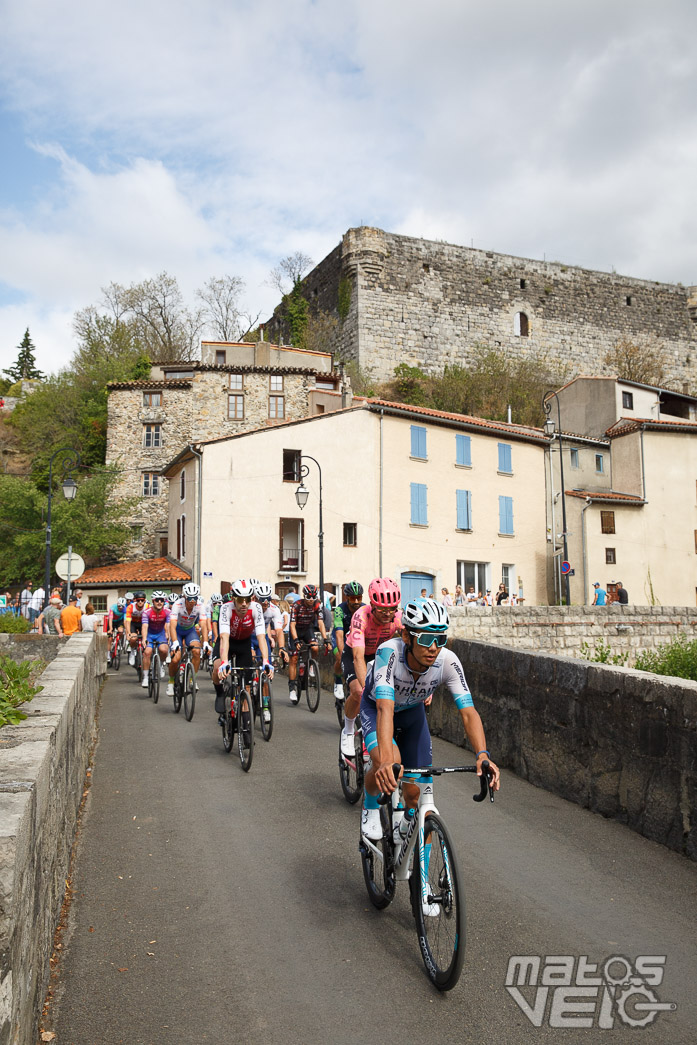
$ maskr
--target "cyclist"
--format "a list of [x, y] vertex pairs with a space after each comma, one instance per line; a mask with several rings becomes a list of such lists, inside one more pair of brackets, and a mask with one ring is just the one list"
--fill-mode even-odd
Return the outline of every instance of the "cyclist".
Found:
[[[397, 786], [391, 764], [398, 762], [416, 767], [426, 767], [432, 765], [432, 746], [424, 707], [440, 683], [447, 686], [461, 714], [466, 735], [476, 755], [477, 774], [481, 776], [483, 760], [490, 762], [493, 790], [499, 790], [499, 770], [490, 758], [480, 717], [474, 706], [461, 663], [452, 651], [445, 648], [449, 618], [446, 607], [434, 600], [418, 598], [406, 605], [402, 614], [403, 634], [382, 644], [368, 673], [360, 707], [361, 726], [372, 765], [365, 777], [361, 830], [366, 837], [377, 841], [382, 835], [377, 797], [379, 792], [392, 793]], [[403, 819], [413, 818], [420, 794], [420, 787], [413, 781], [403, 783], [405, 810]]]
[[297, 689], [297, 649], [300, 641], [312, 646], [312, 654], [315, 658], [318, 653], [318, 648], [315, 638], [315, 633], [318, 629], [322, 637], [326, 642], [327, 636], [323, 618], [321, 605], [318, 598], [318, 590], [315, 585], [309, 584], [303, 587], [303, 598], [295, 601], [292, 606], [289, 626], [290, 632], [289, 650], [290, 654], [289, 669], [289, 699], [292, 704], [297, 704], [299, 700]]
[[137, 643], [142, 630], [142, 615], [145, 610], [150, 608], [150, 604], [146, 602], [146, 595], [144, 591], [138, 591], [134, 593], [133, 600], [128, 606], [126, 610], [125, 625], [125, 631], [130, 647], [128, 658], [129, 664], [135, 666], [135, 659]]
[[333, 610], [333, 633], [335, 661], [334, 666], [334, 697], [343, 701], [344, 694], [342, 680], [341, 660], [345, 646], [345, 636], [349, 629], [354, 612], [362, 606], [363, 587], [358, 581], [352, 581], [344, 585], [343, 592], [346, 599]]
[[[167, 688], [167, 695], [172, 696], [174, 692], [174, 683], [177, 667], [181, 660], [181, 646], [185, 645], [191, 647], [194, 671], [199, 672], [202, 640], [204, 650], [210, 651], [208, 640], [208, 623], [205, 605], [200, 598], [200, 586], [190, 581], [183, 586], [182, 595], [172, 606], [169, 627], [171, 643], [171, 661], [169, 667], [169, 680]], [[199, 638], [197, 630], [198, 625], [201, 629], [201, 641]]]
[[220, 611], [223, 598], [220, 593], [213, 593], [210, 598], [207, 613], [210, 622], [211, 634], [214, 644], [218, 637], [218, 624]]
[[[126, 608], [127, 604], [125, 597], [119, 597], [114, 605], [110, 607], [108, 618], [108, 625], [107, 634], [111, 640], [115, 629], [121, 635], [123, 634]], [[108, 655], [108, 661], [112, 660], [110, 651]]]
[[[141, 684], [142, 688], [148, 688], [148, 677], [152, 654], [152, 650], [156, 645], [163, 665], [169, 652], [168, 641], [168, 626], [170, 618], [170, 610], [166, 605], [167, 597], [165, 591], [155, 590], [152, 595], [152, 607], [144, 611], [142, 615], [142, 641], [144, 650], [143, 659], [143, 678]], [[164, 671], [161, 667], [161, 676]]]
[[390, 578], [376, 578], [370, 582], [368, 589], [369, 605], [364, 605], [354, 613], [342, 657], [342, 670], [349, 688], [349, 695], [345, 701], [344, 722], [341, 739], [341, 751], [344, 756], [353, 758], [355, 750], [354, 742], [355, 718], [359, 712], [362, 692], [365, 684], [368, 664], [374, 659], [378, 646], [398, 634], [402, 626], [401, 615], [398, 609], [401, 594], [398, 584]]
[[[224, 600], [219, 619], [219, 638], [213, 651], [214, 667], [212, 677], [216, 694], [216, 710], [221, 711], [220, 702], [223, 696], [222, 683], [231, 668], [229, 658], [231, 654], [235, 655], [237, 667], [250, 668], [254, 667], [251, 638], [255, 633], [261, 651], [264, 669], [273, 678], [273, 668], [269, 661], [262, 608], [258, 602], [253, 602], [253, 590], [248, 580], [240, 579], [234, 582]], [[267, 708], [263, 708], [265, 722], [270, 720], [270, 714]]]
[[255, 589], [255, 594], [262, 609], [270, 653], [277, 646], [280, 655], [284, 662], [288, 664], [289, 656], [285, 646], [285, 637], [283, 629], [283, 619], [279, 609], [272, 601], [272, 586], [267, 583], [258, 583]]

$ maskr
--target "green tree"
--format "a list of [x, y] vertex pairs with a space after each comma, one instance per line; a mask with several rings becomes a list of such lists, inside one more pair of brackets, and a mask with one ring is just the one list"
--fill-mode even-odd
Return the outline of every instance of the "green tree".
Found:
[[[119, 474], [114, 470], [101, 470], [89, 476], [78, 477], [78, 491], [73, 501], [63, 499], [54, 468], [54, 493], [52, 503], [52, 566], [70, 544], [84, 558], [87, 564], [115, 562], [123, 557], [131, 538], [131, 529], [124, 521], [136, 500], [114, 500], [113, 490]], [[44, 576], [45, 546], [45, 521], [47, 505], [47, 495], [35, 482], [18, 476], [0, 475], [0, 574], [5, 584], [18, 584], [29, 578], [36, 581]]]
[[635, 340], [626, 337], [617, 340], [604, 357], [604, 363], [618, 378], [660, 387], [665, 382], [668, 363], [668, 357], [664, 346], [654, 338], [646, 337]]
[[29, 328], [27, 328], [23, 338], [18, 347], [18, 358], [13, 366], [3, 371], [13, 382], [30, 379], [43, 379], [45, 375], [35, 366], [35, 347], [30, 336]]
[[301, 291], [301, 283], [297, 282], [290, 293], [284, 296], [283, 303], [289, 328], [289, 338], [292, 345], [302, 349], [306, 348], [306, 338], [310, 312], [310, 306]]

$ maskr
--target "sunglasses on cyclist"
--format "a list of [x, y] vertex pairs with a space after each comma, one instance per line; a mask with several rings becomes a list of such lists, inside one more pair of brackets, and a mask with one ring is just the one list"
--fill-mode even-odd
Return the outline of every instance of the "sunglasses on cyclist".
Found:
[[234, 598], [236, 603], [251, 603], [251, 596], [245, 596], [241, 597], [235, 596]]
[[425, 648], [429, 648], [435, 643], [438, 648], [441, 648], [445, 646], [447, 642], [447, 635], [443, 633], [435, 634], [424, 632], [414, 634], [414, 637], [418, 645]]
[[164, 604], [165, 600], [163, 599], [153, 599], [153, 604], [158, 604], [156, 603]]

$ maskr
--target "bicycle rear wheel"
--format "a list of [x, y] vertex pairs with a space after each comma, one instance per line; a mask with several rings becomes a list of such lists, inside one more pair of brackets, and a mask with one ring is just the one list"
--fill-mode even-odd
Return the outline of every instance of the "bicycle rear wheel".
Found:
[[[268, 742], [271, 738], [273, 730], [274, 714], [272, 689], [270, 680], [262, 676], [261, 683], [261, 708], [260, 712], [261, 728], [263, 739]], [[268, 711], [268, 721], [266, 721], [265, 711]]]
[[149, 685], [149, 694], [155, 705], [159, 699], [160, 675], [160, 659], [158, 651], [154, 650], [150, 666]]
[[173, 696], [174, 712], [179, 713], [182, 702], [182, 687], [183, 683], [181, 666], [178, 666], [173, 682]]
[[121, 654], [121, 643], [118, 638], [112, 651], [112, 661], [111, 666], [113, 670], [118, 671], [120, 666]]
[[194, 668], [192, 663], [188, 662], [186, 666], [183, 689], [183, 697], [185, 716], [186, 720], [190, 722], [194, 715], [196, 695], [196, 678]]
[[361, 834], [359, 843], [363, 872], [366, 886], [371, 903], [378, 909], [383, 909], [391, 902], [394, 896], [396, 883], [392, 866], [392, 847], [390, 823], [390, 815], [386, 806], [380, 806], [380, 817], [383, 830], [382, 840], [372, 843], [378, 850], [377, 854], [369, 847]]
[[[251, 697], [247, 696], [242, 692], [238, 697], [237, 727], [238, 741], [238, 752], [243, 770], [247, 773], [251, 766], [254, 747], [254, 712]], [[248, 706], [248, 711], [242, 711], [242, 705], [245, 701]]]
[[362, 794], [364, 769], [363, 762], [363, 744], [362, 733], [358, 728], [354, 734], [354, 743], [355, 753], [353, 758], [346, 758], [341, 752], [341, 732], [339, 736], [339, 766], [341, 787], [346, 801], [350, 804], [355, 804]]
[[226, 753], [230, 753], [233, 749], [235, 728], [236, 722], [233, 712], [235, 707], [235, 695], [231, 684], [228, 677], [223, 684], [223, 691], [225, 700], [224, 723], [222, 727], [223, 741], [223, 746]]
[[308, 662], [305, 682], [306, 686], [306, 698], [308, 707], [311, 712], [316, 712], [318, 708], [320, 700], [320, 683], [319, 666], [316, 660], [311, 658]]
[[[426, 815], [424, 835], [426, 843], [430, 843], [430, 855], [426, 856], [418, 841], [410, 883], [412, 907], [422, 956], [427, 973], [434, 984], [441, 991], [451, 990], [458, 983], [464, 959], [466, 930], [465, 898], [457, 861], [448, 831], [439, 815], [432, 812]], [[423, 881], [423, 890], [419, 867]]]
[[135, 667], [139, 683], [141, 683], [143, 678], [142, 652], [139, 646], [136, 651], [135, 658]]

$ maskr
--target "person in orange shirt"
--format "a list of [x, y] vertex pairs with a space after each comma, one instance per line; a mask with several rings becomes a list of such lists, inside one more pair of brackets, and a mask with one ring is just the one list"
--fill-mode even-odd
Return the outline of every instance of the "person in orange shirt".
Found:
[[81, 630], [81, 621], [82, 613], [77, 604], [77, 599], [75, 595], [71, 594], [68, 606], [61, 611], [61, 624], [64, 635], [69, 636]]

